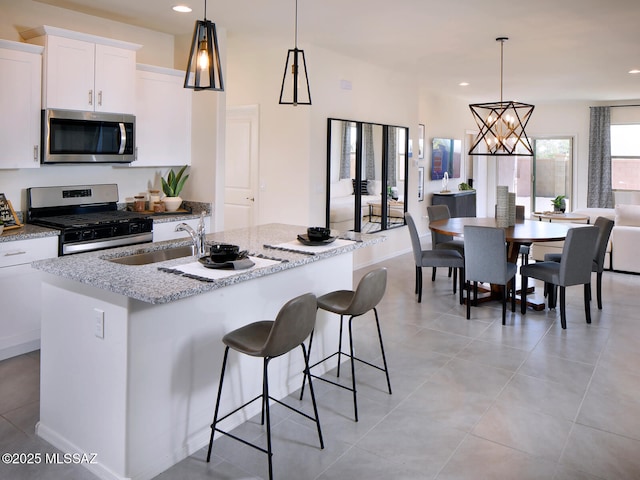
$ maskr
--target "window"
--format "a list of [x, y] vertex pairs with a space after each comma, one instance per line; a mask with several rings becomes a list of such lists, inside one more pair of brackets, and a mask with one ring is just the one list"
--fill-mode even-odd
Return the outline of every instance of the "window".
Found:
[[509, 185], [509, 191], [516, 193], [516, 204], [525, 206], [525, 217], [528, 218], [531, 212], [544, 212], [552, 209], [551, 200], [559, 195], [565, 195], [567, 199], [567, 210], [572, 211], [571, 198], [573, 146], [573, 139], [569, 137], [557, 138], [541, 138], [529, 138], [534, 148], [534, 157], [526, 156], [513, 156], [497, 157], [497, 185]]
[[611, 159], [612, 181], [612, 189], [617, 190], [640, 190], [640, 124], [630, 124], [626, 125], [611, 125]]

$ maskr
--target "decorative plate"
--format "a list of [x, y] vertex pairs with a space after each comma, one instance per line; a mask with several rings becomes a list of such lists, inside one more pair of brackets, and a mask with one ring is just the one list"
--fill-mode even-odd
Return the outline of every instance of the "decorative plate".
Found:
[[239, 270], [251, 268], [255, 264], [249, 257], [245, 255], [233, 261], [221, 262], [214, 262], [210, 257], [206, 256], [200, 257], [198, 260], [204, 267], [212, 269], [232, 269]]
[[314, 240], [310, 240], [307, 234], [298, 234], [297, 239], [303, 244], [309, 246], [317, 246], [328, 245], [336, 240], [337, 236], [331, 236], [327, 239], [318, 241]]

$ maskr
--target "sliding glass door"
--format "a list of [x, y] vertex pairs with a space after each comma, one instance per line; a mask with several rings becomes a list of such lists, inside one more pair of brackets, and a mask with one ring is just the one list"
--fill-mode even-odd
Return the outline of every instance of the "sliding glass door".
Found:
[[509, 191], [516, 192], [516, 204], [525, 206], [525, 218], [529, 218], [532, 212], [542, 212], [554, 210], [550, 201], [559, 195], [565, 195], [567, 212], [572, 210], [572, 175], [573, 139], [569, 137], [561, 138], [531, 138], [534, 149], [534, 157], [497, 157], [497, 185], [509, 185]]

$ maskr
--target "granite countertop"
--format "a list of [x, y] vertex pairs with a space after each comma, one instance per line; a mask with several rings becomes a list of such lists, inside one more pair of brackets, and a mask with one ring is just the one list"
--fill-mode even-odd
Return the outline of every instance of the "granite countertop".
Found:
[[[59, 230], [30, 224], [24, 224], [19, 228], [5, 229], [0, 236], [0, 242], [5, 242], [30, 239], [53, 236], [59, 236]], [[185, 202], [191, 213], [187, 212], [171, 213], [161, 213], [149, 215], [153, 220], [154, 223], [163, 223], [183, 221], [198, 218], [203, 209], [209, 216], [211, 211], [211, 204], [196, 202]]]
[[4, 229], [2, 234], [0, 234], [0, 242], [5, 242], [38, 238], [54, 236], [59, 236], [59, 231], [57, 230], [30, 224], [26, 224], [19, 228]]
[[264, 245], [277, 245], [295, 240], [298, 234], [305, 233], [306, 227], [281, 224], [271, 224], [250, 228], [207, 234], [207, 243], [231, 243], [239, 246], [241, 250], [247, 250], [251, 256], [261, 256], [282, 261], [265, 267], [238, 271], [232, 275], [220, 279], [205, 281], [171, 273], [159, 269], [168, 269], [196, 261], [196, 257], [185, 257], [144, 265], [127, 265], [111, 262], [110, 259], [191, 244], [186, 240], [176, 240], [117, 248], [66, 256], [34, 262], [32, 266], [37, 269], [57, 276], [76, 281], [151, 304], [167, 303], [288, 269], [297, 267], [384, 241], [385, 237], [378, 234], [357, 234], [349, 232], [352, 241], [328, 250], [323, 250], [315, 254], [301, 253], [268, 248]]

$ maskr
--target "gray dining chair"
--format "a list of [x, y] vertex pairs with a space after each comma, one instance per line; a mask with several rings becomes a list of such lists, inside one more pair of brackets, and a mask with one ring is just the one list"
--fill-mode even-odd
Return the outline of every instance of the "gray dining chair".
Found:
[[[458, 252], [464, 257], [464, 241], [460, 239], [455, 239], [451, 236], [436, 232], [432, 230], [431, 232], [432, 238], [432, 248], [439, 250], [453, 250]], [[430, 222], [447, 219], [451, 218], [449, 209], [447, 205], [432, 205], [427, 207], [427, 213]], [[433, 267], [432, 272], [432, 281], [435, 280], [436, 272], [436, 267]], [[449, 268], [449, 277], [452, 273], [452, 268]]]
[[454, 249], [441, 249], [423, 250], [418, 232], [413, 218], [408, 211], [405, 215], [405, 219], [409, 229], [415, 265], [415, 292], [418, 296], [418, 303], [421, 303], [423, 283], [422, 267], [445, 267], [452, 268], [454, 272], [453, 277], [453, 293], [456, 294], [456, 277], [459, 276], [459, 288], [460, 304], [463, 303], [464, 263], [464, 258], [460, 252]]
[[[520, 245], [519, 250], [519, 254], [523, 265], [528, 263], [529, 257], [531, 250], [530, 245]], [[516, 205], [515, 216], [516, 220], [525, 220], [525, 205]], [[497, 205], [494, 205], [494, 217], [497, 217]]]
[[506, 319], [506, 303], [509, 292], [511, 292], [511, 310], [515, 313], [515, 275], [517, 271], [516, 265], [507, 261], [505, 230], [501, 228], [477, 226], [464, 226], [465, 248], [465, 258], [464, 256], [467, 297], [467, 319], [470, 319], [471, 293], [471, 285], [473, 281], [474, 303], [477, 303], [477, 290], [478, 282], [488, 282], [494, 285], [499, 285], [503, 288], [502, 303], [502, 324], [505, 325]]
[[[614, 221], [605, 217], [598, 217], [593, 225], [598, 227], [599, 231], [591, 270], [597, 274], [596, 288], [597, 304], [598, 309], [602, 309], [602, 277], [605, 265], [606, 250], [614, 223]], [[544, 257], [544, 261], [551, 261], [560, 262], [562, 258], [562, 254], [558, 253], [547, 253]]]
[[562, 328], [566, 329], [565, 287], [579, 285], [584, 285], [584, 305], [587, 324], [591, 323], [590, 306], [590, 288], [592, 268], [592, 263], [584, 259], [593, 258], [599, 231], [595, 226], [571, 228], [568, 232], [564, 243], [561, 262], [551, 261], [545, 261], [521, 266], [520, 273], [522, 277], [521, 293], [521, 313], [526, 314], [527, 305], [526, 299], [528, 284], [528, 278], [535, 278], [548, 284], [548, 300], [550, 309], [555, 306], [555, 295], [556, 285], [560, 290], [560, 304], [561, 324]]

